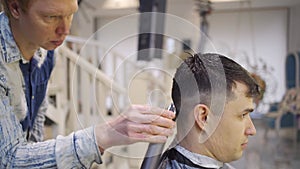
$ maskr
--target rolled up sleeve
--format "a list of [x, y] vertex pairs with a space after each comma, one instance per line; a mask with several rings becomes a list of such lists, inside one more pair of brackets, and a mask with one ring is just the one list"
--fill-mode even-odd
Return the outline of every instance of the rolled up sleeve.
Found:
[[55, 139], [43, 142], [33, 143], [28, 143], [23, 136], [22, 128], [9, 103], [9, 98], [5, 95], [6, 91], [2, 88], [0, 83], [0, 162], [0, 168], [28, 168], [32, 169], [37, 168], [90, 168], [93, 162], [101, 163], [101, 156], [96, 143], [94, 132], [94, 127], [89, 128], [75, 132], [65, 137], [63, 136], [59, 136]]
[[102, 163], [101, 159], [101, 155], [97, 145], [94, 133], [94, 127], [89, 127], [89, 128], [75, 132], [66, 137], [58, 136], [56, 140], [57, 144], [55, 149], [56, 155], [56, 159], [58, 164], [58, 168], [78, 168], [76, 167], [84, 168], [88, 168], [93, 164], [91, 163], [95, 162], [99, 164]]

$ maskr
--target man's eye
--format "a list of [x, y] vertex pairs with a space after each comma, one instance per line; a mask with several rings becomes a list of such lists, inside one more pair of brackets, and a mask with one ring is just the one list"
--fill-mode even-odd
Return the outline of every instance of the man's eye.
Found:
[[248, 113], [244, 113], [243, 115], [242, 113], [242, 118], [245, 118], [246, 117]]
[[47, 15], [44, 17], [44, 21], [48, 23], [53, 23], [57, 21], [59, 17], [60, 16], [52, 15]]
[[57, 18], [59, 16], [52, 15], [48, 15], [50, 16], [46, 16], [44, 17], [48, 20], [53, 20]]

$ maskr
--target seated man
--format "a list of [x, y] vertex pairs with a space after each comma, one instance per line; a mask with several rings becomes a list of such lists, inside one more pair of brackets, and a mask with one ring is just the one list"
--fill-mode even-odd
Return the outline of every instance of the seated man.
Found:
[[259, 94], [259, 88], [256, 82], [246, 70], [238, 64], [230, 59], [218, 54], [197, 54], [192, 57], [187, 58], [180, 66], [177, 70], [173, 81], [172, 94], [172, 98], [178, 114], [177, 125], [177, 134], [174, 141], [175, 145], [164, 153], [160, 160], [159, 169], [175, 169], [179, 168], [192, 169], [196, 168], [205, 169], [216, 169], [229, 167], [226, 163], [239, 159], [242, 155], [243, 151], [247, 146], [248, 142], [248, 136], [256, 135], [256, 130], [249, 115], [254, 109], [253, 99]]

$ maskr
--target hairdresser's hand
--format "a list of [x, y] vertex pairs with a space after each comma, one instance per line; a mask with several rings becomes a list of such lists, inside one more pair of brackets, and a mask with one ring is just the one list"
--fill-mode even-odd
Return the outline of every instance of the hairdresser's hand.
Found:
[[173, 135], [173, 129], [176, 123], [171, 120], [175, 117], [174, 113], [170, 111], [152, 107], [139, 105], [133, 105], [118, 117], [113, 120], [101, 125], [96, 126], [95, 131], [98, 145], [101, 151], [105, 150], [107, 148], [118, 145], [124, 145], [131, 144], [137, 142], [141, 142], [162, 143], [166, 141], [168, 136]]

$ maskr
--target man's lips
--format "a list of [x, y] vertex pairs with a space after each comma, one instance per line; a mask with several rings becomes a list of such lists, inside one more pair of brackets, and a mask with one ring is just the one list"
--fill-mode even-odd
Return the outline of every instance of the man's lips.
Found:
[[51, 41], [51, 43], [57, 46], [61, 45], [63, 42], [63, 40], [58, 40], [56, 41]]
[[246, 143], [241, 144], [242, 148], [245, 149], [247, 147], [248, 143], [249, 142], [244, 142]]

